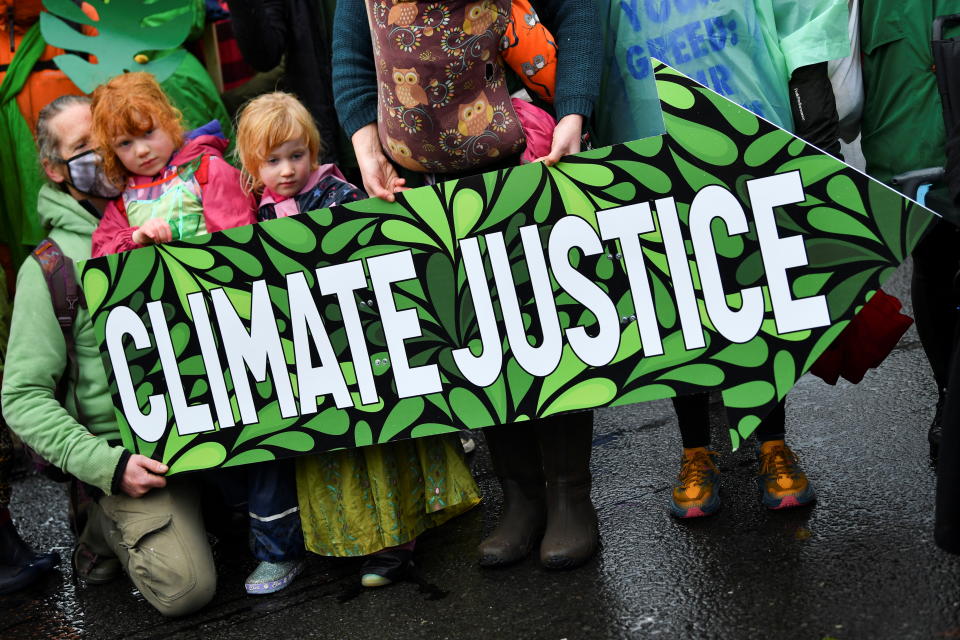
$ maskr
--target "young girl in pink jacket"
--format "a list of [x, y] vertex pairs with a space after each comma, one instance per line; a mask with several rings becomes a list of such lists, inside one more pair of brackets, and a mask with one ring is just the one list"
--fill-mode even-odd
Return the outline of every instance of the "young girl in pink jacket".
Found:
[[144, 71], [117, 76], [93, 92], [93, 135], [103, 157], [105, 174], [123, 193], [109, 204], [93, 237], [92, 255], [96, 257], [255, 223], [255, 200], [242, 191], [239, 172], [222, 158], [228, 142], [220, 133], [219, 123], [215, 120], [198, 129], [184, 133], [180, 113], [172, 105], [152, 75]]

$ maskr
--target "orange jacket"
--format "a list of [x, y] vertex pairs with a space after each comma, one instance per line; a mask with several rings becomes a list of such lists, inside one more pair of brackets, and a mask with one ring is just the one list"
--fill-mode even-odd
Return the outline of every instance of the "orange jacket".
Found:
[[[61, 95], [82, 93], [52, 61], [55, 56], [63, 54], [65, 50], [47, 46], [34, 71], [17, 97], [18, 105], [31, 130], [35, 132], [38, 113], [47, 104]], [[41, 0], [0, 0], [0, 83], [5, 76], [7, 68], [19, 47], [19, 43], [26, 32], [38, 19], [43, 6]]]

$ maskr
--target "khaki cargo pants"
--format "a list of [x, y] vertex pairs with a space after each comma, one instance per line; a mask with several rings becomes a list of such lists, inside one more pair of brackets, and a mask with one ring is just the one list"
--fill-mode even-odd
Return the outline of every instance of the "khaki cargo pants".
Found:
[[80, 540], [95, 554], [118, 557], [131, 580], [148, 602], [165, 616], [182, 616], [198, 610], [212, 600], [216, 587], [216, 571], [201, 512], [199, 487], [189, 478], [169, 478], [166, 488], [152, 490], [140, 499], [122, 495], [104, 496], [91, 508], [86, 526]]

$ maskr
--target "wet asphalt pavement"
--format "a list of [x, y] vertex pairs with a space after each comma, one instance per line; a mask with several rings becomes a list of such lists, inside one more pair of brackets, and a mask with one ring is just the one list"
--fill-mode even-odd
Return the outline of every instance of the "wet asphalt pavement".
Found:
[[[74, 586], [67, 558], [73, 542], [65, 518], [66, 499], [61, 487], [35, 476], [17, 482], [12, 509], [24, 536], [37, 548], [61, 550], [66, 566], [32, 591], [0, 598], [0, 638], [356, 638], [557, 639], [604, 638], [789, 639], [960, 638], [960, 559], [937, 550], [932, 541], [934, 472], [929, 462], [925, 435], [935, 407], [935, 388], [913, 328], [892, 355], [857, 386], [842, 381], [834, 388], [809, 375], [800, 380], [787, 403], [788, 439], [800, 456], [820, 498], [815, 507], [768, 513], [760, 504], [753, 478], [756, 468], [752, 443], [731, 454], [720, 406], [714, 405], [714, 447], [721, 452], [723, 509], [715, 516], [690, 522], [676, 522], [665, 509], [679, 460], [680, 442], [669, 400], [598, 411], [592, 465], [603, 548], [594, 561], [570, 573], [547, 573], [532, 559], [504, 570], [480, 570], [474, 548], [494, 523], [502, 501], [483, 447], [472, 462], [486, 502], [474, 511], [420, 538], [416, 557], [422, 577], [436, 589], [406, 583], [360, 593], [353, 585], [358, 581], [357, 562], [312, 558], [307, 572], [285, 591], [273, 596], [245, 596], [241, 583], [255, 564], [240, 540], [223, 539], [215, 546], [220, 574], [217, 597], [203, 612], [181, 619], [165, 620], [151, 608], [125, 578], [101, 587]], [[886, 289], [909, 304], [904, 269]]]

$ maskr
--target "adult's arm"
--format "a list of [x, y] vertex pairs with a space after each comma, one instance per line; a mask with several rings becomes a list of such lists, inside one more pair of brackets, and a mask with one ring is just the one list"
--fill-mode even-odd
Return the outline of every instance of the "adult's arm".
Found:
[[838, 133], [838, 117], [834, 92], [828, 74], [826, 61], [797, 68], [791, 76], [789, 83], [789, 92], [794, 124], [794, 133], [814, 146], [835, 156], [840, 156], [840, 143]]
[[29, 446], [53, 465], [109, 494], [115, 491], [123, 475], [129, 455], [122, 447], [109, 444], [105, 439], [96, 436], [76, 420], [56, 398], [56, 390], [61, 376], [66, 375], [67, 359], [66, 347], [40, 266], [34, 259], [28, 259], [21, 268], [18, 277], [9, 345], [2, 389], [2, 404], [4, 418], [11, 429]]
[[395, 192], [403, 189], [404, 180], [398, 176], [396, 169], [386, 157], [377, 134], [378, 103], [376, 74], [371, 37], [364, 0], [338, 0], [335, 14], [333, 36], [333, 67], [332, 76], [335, 105], [341, 125], [350, 138], [355, 152], [365, 191], [371, 196], [393, 201]]
[[377, 121], [377, 81], [370, 30], [364, 0], [337, 0], [333, 29], [332, 80], [335, 104], [338, 118], [347, 136], [352, 138], [359, 129]]
[[779, 0], [771, 4], [780, 49], [783, 54], [788, 74], [793, 75], [796, 70], [802, 67], [845, 57], [852, 53], [848, 31], [848, 19], [849, 15], [848, 0]]
[[771, 4], [781, 51], [789, 74], [789, 94], [794, 123], [794, 133], [819, 148], [835, 155], [839, 155], [838, 122], [835, 98], [828, 74], [826, 61], [842, 58], [850, 55], [850, 42], [848, 30], [849, 14], [848, 0], [782, 0]]
[[600, 88], [600, 69], [602, 65], [603, 55], [599, 22], [595, 2], [587, 0], [532, 0], [532, 4], [543, 22], [556, 38], [558, 60], [554, 108], [558, 122], [570, 114], [578, 114], [588, 118], [592, 113]]
[[285, 50], [285, 46], [289, 38], [287, 19], [283, 0], [230, 0], [229, 4], [234, 34], [244, 60], [258, 71], [265, 72], [275, 68], [280, 62]]
[[354, 148], [365, 191], [372, 197], [377, 197], [391, 202], [395, 200], [395, 193], [406, 189], [405, 184], [405, 179], [400, 177], [395, 167], [386, 156], [379, 138], [376, 122], [371, 122], [354, 132], [351, 141]]

